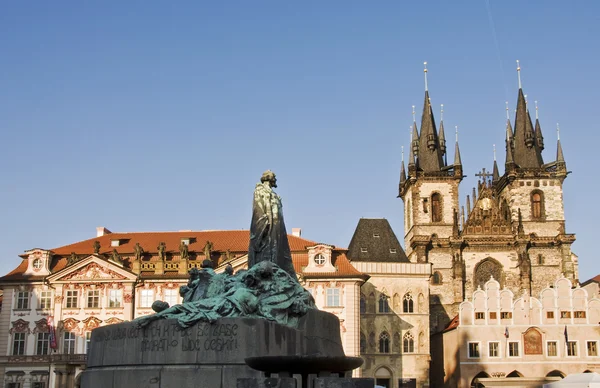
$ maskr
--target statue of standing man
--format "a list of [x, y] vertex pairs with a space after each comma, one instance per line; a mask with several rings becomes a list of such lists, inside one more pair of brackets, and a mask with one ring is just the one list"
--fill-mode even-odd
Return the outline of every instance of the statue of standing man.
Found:
[[268, 169], [261, 177], [261, 182], [257, 184], [254, 193], [252, 220], [250, 230], [250, 238], [248, 258], [248, 266], [250, 269], [253, 265], [262, 261], [269, 261], [277, 265], [291, 275], [293, 279], [297, 279], [293, 265], [286, 231], [283, 218], [281, 198], [272, 189], [277, 187], [275, 174]]

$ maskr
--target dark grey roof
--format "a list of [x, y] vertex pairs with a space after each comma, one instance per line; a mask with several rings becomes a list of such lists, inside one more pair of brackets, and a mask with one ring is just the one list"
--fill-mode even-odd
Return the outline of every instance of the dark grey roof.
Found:
[[419, 144], [417, 164], [418, 168], [426, 172], [439, 172], [444, 165], [443, 157], [440, 145], [434, 117], [431, 107], [428, 91], [426, 91], [425, 96], [422, 116], [421, 121], [421, 128], [419, 136]]
[[349, 246], [347, 256], [352, 261], [383, 262], [409, 262], [407, 257], [391, 227], [389, 223], [386, 219], [371, 219], [361, 218], [359, 221]]
[[538, 143], [535, 139], [535, 135], [530, 115], [527, 109], [525, 98], [522, 89], [519, 89], [515, 122], [514, 137], [513, 141], [514, 147], [514, 151], [513, 155], [514, 161], [520, 168], [539, 168], [544, 164]]

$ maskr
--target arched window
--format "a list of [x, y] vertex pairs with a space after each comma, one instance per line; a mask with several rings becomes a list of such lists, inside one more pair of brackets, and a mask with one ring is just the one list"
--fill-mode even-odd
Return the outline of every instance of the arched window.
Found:
[[376, 304], [374, 291], [373, 293], [372, 291], [369, 295], [367, 302], [367, 311], [370, 313], [375, 313]]
[[545, 376], [548, 377], [557, 377], [564, 378], [566, 375], [562, 372], [558, 370], [554, 370], [550, 372]]
[[414, 353], [414, 338], [411, 332], [409, 331], [404, 335], [403, 340], [403, 353]]
[[437, 285], [442, 284], [442, 277], [440, 273], [440, 272], [437, 271], [433, 273], [432, 278], [432, 284]]
[[380, 294], [378, 306], [379, 306], [379, 313], [389, 313], [390, 311], [390, 309], [388, 301], [389, 298], [385, 295], [384, 294]]
[[516, 378], [523, 377], [523, 376], [519, 371], [515, 370], [506, 375], [507, 378]]
[[404, 295], [403, 302], [403, 312], [406, 313], [413, 313], [414, 311], [414, 304], [412, 296], [409, 292]]
[[361, 293], [360, 300], [360, 314], [365, 314], [366, 312], [366, 299], [364, 295], [362, 294]]
[[366, 337], [361, 331], [360, 338], [360, 352], [361, 354], [366, 353], [367, 346], [367, 342]]
[[471, 388], [482, 388], [485, 386], [484, 385], [480, 383], [478, 379], [481, 378], [489, 378], [490, 376], [485, 372], [480, 372], [474, 377], [471, 383]]
[[439, 193], [435, 193], [431, 196], [432, 218], [432, 222], [441, 222], [442, 220], [442, 209], [441, 196]]
[[390, 338], [388, 333], [383, 331], [380, 335], [379, 340], [379, 352], [382, 353], [389, 353], [390, 351]]
[[492, 277], [500, 283], [501, 289], [503, 285], [503, 277], [502, 279], [503, 269], [502, 265], [496, 260], [490, 257], [488, 257], [480, 262], [475, 266], [474, 277], [474, 286], [476, 290], [479, 286], [481, 289], [485, 289], [485, 285]]
[[531, 193], [531, 215], [532, 219], [539, 219], [543, 217], [544, 203], [543, 192], [539, 191], [540, 190], [536, 190]]

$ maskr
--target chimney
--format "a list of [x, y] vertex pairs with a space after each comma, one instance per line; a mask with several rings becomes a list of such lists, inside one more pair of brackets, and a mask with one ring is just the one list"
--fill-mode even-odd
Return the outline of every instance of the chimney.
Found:
[[292, 235], [296, 237], [301, 237], [301, 228], [292, 228]]
[[104, 227], [98, 227], [96, 228], [97, 232], [97, 237], [100, 237], [111, 233], [112, 232]]

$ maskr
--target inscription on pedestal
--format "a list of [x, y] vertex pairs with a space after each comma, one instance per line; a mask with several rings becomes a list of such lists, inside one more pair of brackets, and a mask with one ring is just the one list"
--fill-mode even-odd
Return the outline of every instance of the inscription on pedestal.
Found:
[[218, 323], [214, 324], [202, 323], [184, 330], [175, 323], [167, 325], [153, 326], [145, 328], [127, 327], [122, 327], [107, 328], [92, 337], [94, 343], [114, 341], [118, 343], [126, 339], [141, 339], [139, 352], [163, 352], [173, 350], [178, 350], [184, 352], [213, 351], [217, 352], [238, 350], [238, 324]]

